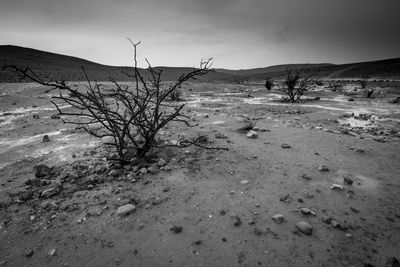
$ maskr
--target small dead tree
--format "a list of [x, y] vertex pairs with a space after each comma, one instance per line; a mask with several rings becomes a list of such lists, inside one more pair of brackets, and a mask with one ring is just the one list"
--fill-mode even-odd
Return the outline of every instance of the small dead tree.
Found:
[[361, 77], [361, 79], [359, 81], [361, 88], [364, 89], [366, 88], [368, 82], [369, 76], [368, 74], [363, 74]]
[[176, 90], [180, 88], [183, 83], [191, 79], [205, 75], [211, 71], [212, 58], [201, 62], [199, 67], [186, 74], [183, 74], [173, 83], [163, 88], [161, 82], [162, 70], [155, 70], [146, 59], [148, 68], [146, 72], [137, 68], [137, 47], [141, 42], [135, 43], [131, 42], [134, 49], [134, 63], [133, 74], [125, 74], [134, 79], [132, 87], [127, 84], [121, 84], [110, 78], [114, 87], [108, 88], [97, 82], [92, 82], [82, 67], [87, 81], [83, 90], [64, 81], [47, 81], [40, 77], [28, 67], [22, 68], [15, 66], [6, 66], [2, 69], [8, 69], [34, 82], [50, 87], [49, 91], [55, 90], [59, 93], [51, 98], [58, 100], [73, 107], [67, 110], [61, 109], [58, 103], [51, 101], [55, 106], [62, 117], [64, 123], [75, 125], [78, 129], [82, 129], [91, 135], [99, 138], [110, 139], [109, 145], [115, 147], [118, 155], [117, 159], [122, 165], [129, 162], [132, 158], [144, 158], [150, 149], [168, 146], [187, 147], [193, 145], [210, 149], [228, 149], [215, 147], [207, 147], [201, 144], [202, 136], [189, 140], [183, 140], [175, 144], [162, 146], [156, 139], [157, 133], [170, 122], [180, 122], [190, 127], [197, 126], [191, 123], [190, 118], [182, 113], [184, 104], [175, 104], [167, 101]]
[[361, 79], [359, 81], [361, 87], [364, 91], [364, 94], [365, 92], [367, 98], [371, 98], [376, 89], [374, 88], [367, 88], [369, 78], [370, 78], [369, 74], [363, 74], [361, 77]]
[[288, 101], [295, 102], [299, 100], [304, 94], [306, 92], [311, 88], [311, 86], [315, 84], [315, 80], [319, 72], [317, 69], [309, 69], [305, 68], [299, 69], [293, 69], [289, 67], [286, 70], [285, 79], [279, 87], [278, 85], [277, 91], [283, 92], [287, 97]]

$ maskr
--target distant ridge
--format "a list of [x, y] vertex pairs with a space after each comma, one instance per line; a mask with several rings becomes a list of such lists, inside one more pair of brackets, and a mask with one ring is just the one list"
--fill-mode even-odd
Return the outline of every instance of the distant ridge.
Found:
[[[33, 70], [39, 75], [51, 79], [64, 79], [70, 81], [81, 81], [86, 79], [82, 70], [83, 65], [91, 80], [106, 81], [111, 77], [116, 80], [123, 81], [132, 80], [122, 72], [133, 73], [133, 67], [107, 66], [90, 61], [75, 57], [52, 53], [34, 49], [8, 45], [0, 45], [0, 67], [7, 65], [15, 65], [23, 67], [29, 66]], [[200, 81], [210, 81], [233, 82], [248, 80], [262, 80], [268, 77], [275, 78], [279, 78], [284, 76], [286, 68], [290, 66], [295, 69], [302, 68], [318, 69], [322, 78], [358, 78], [363, 74], [367, 74], [372, 78], [400, 78], [400, 58], [393, 58], [393, 59], [345, 64], [332, 64], [328, 63], [312, 64], [288, 64], [271, 66], [263, 68], [245, 69], [241, 70], [217, 69], [213, 72], [201, 77]], [[189, 72], [193, 68], [183, 67], [155, 67], [163, 70], [163, 81], [176, 80], [180, 74]], [[0, 82], [23, 82], [12, 73], [4, 71], [0, 71]], [[142, 69], [144, 75], [146, 70]]]

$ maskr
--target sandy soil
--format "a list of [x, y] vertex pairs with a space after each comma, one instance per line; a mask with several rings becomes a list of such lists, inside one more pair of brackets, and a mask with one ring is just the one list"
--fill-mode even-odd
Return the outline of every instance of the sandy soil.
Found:
[[[277, 94], [266, 94], [261, 85], [210, 84], [192, 83], [186, 85], [187, 112], [200, 126], [188, 129], [182, 125], [171, 125], [159, 134], [165, 140], [177, 140], [183, 136], [208, 135], [208, 146], [228, 147], [229, 151], [206, 150], [193, 147], [185, 150], [165, 149], [159, 152], [156, 160], [163, 158], [168, 166], [142, 175], [140, 169], [151, 165], [131, 166], [119, 169], [104, 159], [109, 149], [99, 141], [50, 116], [56, 113], [44, 88], [30, 84], [0, 84], [0, 265], [10, 266], [287, 266], [384, 266], [390, 257], [400, 258], [400, 106], [388, 102], [395, 97], [393, 88], [380, 88], [373, 99], [365, 99], [351, 88], [352, 95], [335, 93], [323, 88], [310, 92], [309, 99], [319, 95], [322, 100], [293, 104], [279, 103]], [[247, 120], [256, 123], [258, 138], [251, 139], [238, 130]], [[35, 179], [35, 166], [41, 163], [53, 168], [42, 179]], [[124, 217], [117, 216], [118, 208], [129, 203], [136, 206], [136, 211]], [[310, 236], [295, 227], [300, 220], [307, 222], [314, 228]], [[45, 197], [40, 196], [45, 190], [57, 188], [56, 192]], [[281, 224], [271, 218], [276, 214], [284, 215]], [[51, 142], [41, 143], [44, 134], [49, 135]], [[335, 184], [342, 186], [343, 190], [330, 189]], [[327, 165], [328, 171], [319, 170], [320, 165]], [[245, 97], [249, 91], [253, 97]]]

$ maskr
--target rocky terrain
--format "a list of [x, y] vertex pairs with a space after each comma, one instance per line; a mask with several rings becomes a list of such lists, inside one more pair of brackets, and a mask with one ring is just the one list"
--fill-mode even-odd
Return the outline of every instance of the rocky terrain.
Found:
[[163, 129], [159, 137], [166, 142], [173, 143], [182, 138], [204, 135], [204, 145], [224, 147], [230, 150], [208, 150], [196, 147], [184, 149], [171, 148], [154, 151], [154, 156], [147, 162], [137, 160], [122, 168], [106, 159], [111, 150], [102, 141], [63, 123], [50, 102], [51, 94], [45, 92], [46, 88], [33, 84], [0, 84], [0, 266], [261, 266], [399, 266], [400, 252], [400, 128], [399, 83], [391, 80], [377, 82], [374, 98], [365, 98], [355, 83], [347, 82], [342, 92], [335, 92], [326, 85], [313, 88], [299, 104], [281, 103], [281, 95], [267, 92], [260, 83], [187, 83], [184, 88], [185, 113], [200, 125], [192, 129], [176, 123]]

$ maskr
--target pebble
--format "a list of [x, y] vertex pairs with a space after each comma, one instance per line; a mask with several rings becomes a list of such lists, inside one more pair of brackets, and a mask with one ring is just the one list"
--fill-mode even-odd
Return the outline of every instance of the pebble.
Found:
[[301, 177], [306, 180], [311, 180], [312, 179], [311, 176], [307, 175], [308, 174], [303, 174]]
[[275, 214], [272, 216], [272, 220], [278, 224], [280, 224], [284, 222], [284, 216], [280, 214]]
[[243, 180], [242, 179], [241, 184], [245, 185], [249, 184], [249, 181], [247, 180]]
[[325, 165], [320, 165], [318, 168], [319, 171], [325, 172], [329, 171], [329, 168]]
[[315, 215], [315, 212], [314, 212], [307, 208], [301, 208], [300, 211], [303, 215]]
[[50, 142], [50, 139], [48, 135], [44, 135], [42, 141], [43, 143], [48, 142]]
[[172, 226], [174, 227], [170, 228], [170, 232], [171, 231], [177, 234], [177, 233], [181, 233], [183, 229], [183, 227], [181, 226]]
[[57, 194], [58, 193], [58, 189], [54, 188], [50, 188], [50, 189], [45, 190], [41, 193], [41, 197], [44, 198], [48, 198]]
[[280, 146], [284, 149], [290, 149], [291, 147], [291, 145], [285, 143]]
[[166, 161], [164, 159], [160, 158], [157, 164], [158, 164], [159, 167], [162, 167], [166, 165]]
[[136, 211], [136, 207], [134, 205], [130, 204], [125, 204], [127, 205], [124, 205], [118, 208], [117, 213], [118, 216], [123, 217], [129, 215], [129, 214], [134, 212]]
[[258, 137], [258, 133], [252, 130], [251, 130], [247, 133], [246, 137], [247, 135], [247, 138], [254, 139]]
[[232, 215], [233, 221], [233, 225], [238, 227], [239, 226], [241, 225], [241, 220], [239, 216], [237, 215]]
[[352, 185], [353, 184], [353, 180], [350, 178], [346, 176], [346, 177], [343, 178], [344, 182], [349, 185]]
[[287, 203], [290, 203], [292, 200], [293, 198], [289, 195], [291, 194], [287, 194], [285, 195], [281, 197], [280, 196], [280, 201]]
[[331, 190], [336, 190], [343, 191], [344, 190], [343, 186], [342, 186], [338, 184], [334, 184], [331, 186]]
[[142, 174], [146, 174], [148, 172], [147, 168], [143, 168], [145, 167], [142, 168], [138, 171]]
[[34, 253], [35, 252], [31, 249], [30, 249], [28, 250], [27, 250], [25, 254], [27, 258], [28, 257], [31, 257]]
[[50, 256], [52, 256], [56, 255], [56, 249], [52, 249], [49, 253]]
[[313, 231], [313, 227], [308, 223], [304, 221], [299, 221], [301, 222], [296, 223], [296, 228], [303, 233], [307, 235], [311, 235]]

